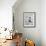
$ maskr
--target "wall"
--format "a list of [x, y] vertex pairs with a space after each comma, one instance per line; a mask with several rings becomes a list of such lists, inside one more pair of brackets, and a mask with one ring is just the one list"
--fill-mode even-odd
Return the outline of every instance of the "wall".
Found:
[[42, 0], [41, 3], [41, 20], [40, 18], [41, 22], [40, 20], [41, 25], [40, 23], [41, 27], [41, 36], [42, 40], [41, 38], [42, 42], [42, 46], [46, 46], [46, 0]]
[[0, 0], [0, 27], [8, 27], [6, 28], [12, 29], [12, 7], [16, 1], [17, 0]]
[[[26, 38], [29, 39], [34, 40], [36, 45], [37, 46], [41, 46], [41, 33], [40, 29], [41, 31], [40, 26], [40, 19], [41, 15], [40, 14], [41, 10], [40, 12], [41, 8], [41, 1], [39, 0], [23, 0], [23, 2], [21, 2], [19, 6], [18, 6], [13, 9], [14, 13], [14, 18], [15, 16], [14, 20], [15, 18], [15, 29], [19, 30], [18, 31], [18, 32], [22, 32], [23, 34], [23, 36], [26, 40]], [[23, 25], [23, 12], [36, 12], [36, 27], [34, 28], [24, 28]], [[15, 5], [14, 4], [14, 6], [15, 6]]]

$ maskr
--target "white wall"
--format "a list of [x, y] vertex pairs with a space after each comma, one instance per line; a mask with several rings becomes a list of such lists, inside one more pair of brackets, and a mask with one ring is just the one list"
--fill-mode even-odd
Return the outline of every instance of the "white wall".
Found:
[[0, 27], [6, 27], [10, 29], [12, 28], [12, 7], [16, 1], [17, 0], [0, 0]]
[[41, 36], [42, 40], [41, 38], [42, 42], [42, 46], [46, 46], [46, 0], [42, 0], [41, 3], [41, 20], [40, 18], [41, 22]]
[[[15, 12], [14, 12], [14, 15], [15, 15], [15, 27], [18, 30], [18, 32], [22, 32], [24, 34], [23, 36], [24, 36], [25, 39], [27, 37], [28, 39], [31, 39], [35, 41], [36, 46], [41, 46], [41, 31], [40, 31], [41, 29], [40, 29], [40, 17], [41, 17], [40, 12], [41, 11], [41, 1], [40, 0], [23, 0], [23, 2], [21, 3], [22, 4], [17, 7], [17, 9], [14, 9]], [[25, 28], [23, 27], [23, 12], [36, 12], [36, 27], [35, 28]], [[15, 6], [15, 5], [14, 5]], [[16, 8], [16, 7], [15, 7]]]

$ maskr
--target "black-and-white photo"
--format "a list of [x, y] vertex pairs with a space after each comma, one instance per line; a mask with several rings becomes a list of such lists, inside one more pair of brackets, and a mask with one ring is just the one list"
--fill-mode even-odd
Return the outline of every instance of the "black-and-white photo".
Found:
[[24, 22], [24, 27], [35, 27], [36, 23], [35, 25], [36, 21], [36, 16], [35, 12], [24, 12], [23, 20]]

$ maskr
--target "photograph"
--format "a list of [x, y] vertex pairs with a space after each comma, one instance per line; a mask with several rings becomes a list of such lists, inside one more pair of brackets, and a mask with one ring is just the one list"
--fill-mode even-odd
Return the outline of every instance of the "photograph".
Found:
[[24, 12], [23, 17], [23, 23], [24, 27], [35, 27], [36, 25], [36, 13], [34, 12]]

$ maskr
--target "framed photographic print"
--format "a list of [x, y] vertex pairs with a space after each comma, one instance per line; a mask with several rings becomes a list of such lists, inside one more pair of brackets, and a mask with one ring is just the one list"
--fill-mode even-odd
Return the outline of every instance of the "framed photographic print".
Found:
[[26, 27], [30, 27], [31, 28], [36, 27], [36, 13], [34, 12], [24, 12], [23, 15], [23, 26]]

